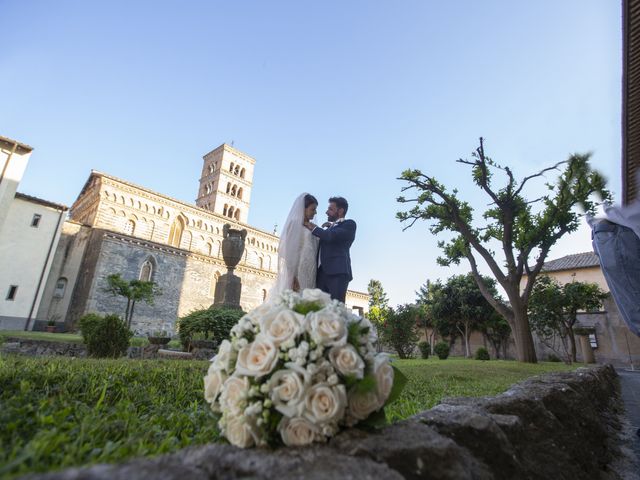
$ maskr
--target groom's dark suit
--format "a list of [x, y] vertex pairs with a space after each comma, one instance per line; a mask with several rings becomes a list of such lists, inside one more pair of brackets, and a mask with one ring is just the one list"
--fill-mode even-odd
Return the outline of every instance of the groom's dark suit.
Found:
[[356, 224], [354, 220], [343, 220], [335, 223], [325, 230], [319, 227], [313, 229], [311, 233], [320, 239], [319, 254], [319, 263], [316, 287], [330, 294], [332, 298], [344, 302], [348, 285], [352, 278], [351, 264], [349, 250], [355, 238]]

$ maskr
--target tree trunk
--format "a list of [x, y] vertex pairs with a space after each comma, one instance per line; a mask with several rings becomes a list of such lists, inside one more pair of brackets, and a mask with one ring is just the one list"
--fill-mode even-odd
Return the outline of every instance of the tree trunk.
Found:
[[469, 327], [468, 322], [464, 322], [464, 332], [465, 344], [466, 358], [470, 358], [471, 356], [470, 352], [469, 339]]
[[132, 319], [134, 311], [135, 303], [135, 299], [133, 302], [132, 300], [131, 307], [129, 313], [129, 317], [127, 320], [127, 322], [128, 328], [131, 328]]
[[131, 305], [131, 299], [127, 297], [127, 304], [125, 314], [125, 322], [127, 322], [129, 318], [129, 313]]
[[514, 315], [512, 319], [507, 319], [511, 325], [514, 336], [517, 360], [521, 362], [532, 363], [537, 363], [537, 359], [533, 339], [528, 321], [527, 311], [521, 307], [519, 308], [514, 308], [513, 311]]
[[575, 336], [572, 328], [568, 328], [568, 331], [567, 331], [570, 343], [570, 354], [572, 362], [575, 363], [577, 362], [577, 358], [576, 343]]

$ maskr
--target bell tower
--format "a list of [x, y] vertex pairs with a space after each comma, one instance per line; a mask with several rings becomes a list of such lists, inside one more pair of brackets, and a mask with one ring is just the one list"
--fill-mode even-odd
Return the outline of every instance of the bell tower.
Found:
[[206, 209], [240, 223], [248, 223], [248, 217], [255, 160], [251, 157], [227, 144], [223, 144], [205, 155], [196, 204], [200, 208]]

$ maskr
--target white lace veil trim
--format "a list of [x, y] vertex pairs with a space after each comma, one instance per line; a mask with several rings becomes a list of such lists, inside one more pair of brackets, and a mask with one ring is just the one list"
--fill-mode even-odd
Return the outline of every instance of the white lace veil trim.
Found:
[[292, 288], [294, 278], [298, 270], [303, 243], [304, 225], [304, 208], [306, 192], [298, 196], [295, 201], [284, 224], [280, 238], [278, 254], [278, 276], [275, 284], [268, 297], [272, 298], [286, 290]]

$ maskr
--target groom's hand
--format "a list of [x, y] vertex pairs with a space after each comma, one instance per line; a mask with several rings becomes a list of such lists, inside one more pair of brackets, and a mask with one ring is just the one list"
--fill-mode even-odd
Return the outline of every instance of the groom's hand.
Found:
[[331, 226], [332, 226], [332, 222], [325, 222], [322, 226], [322, 228], [327, 228]]

